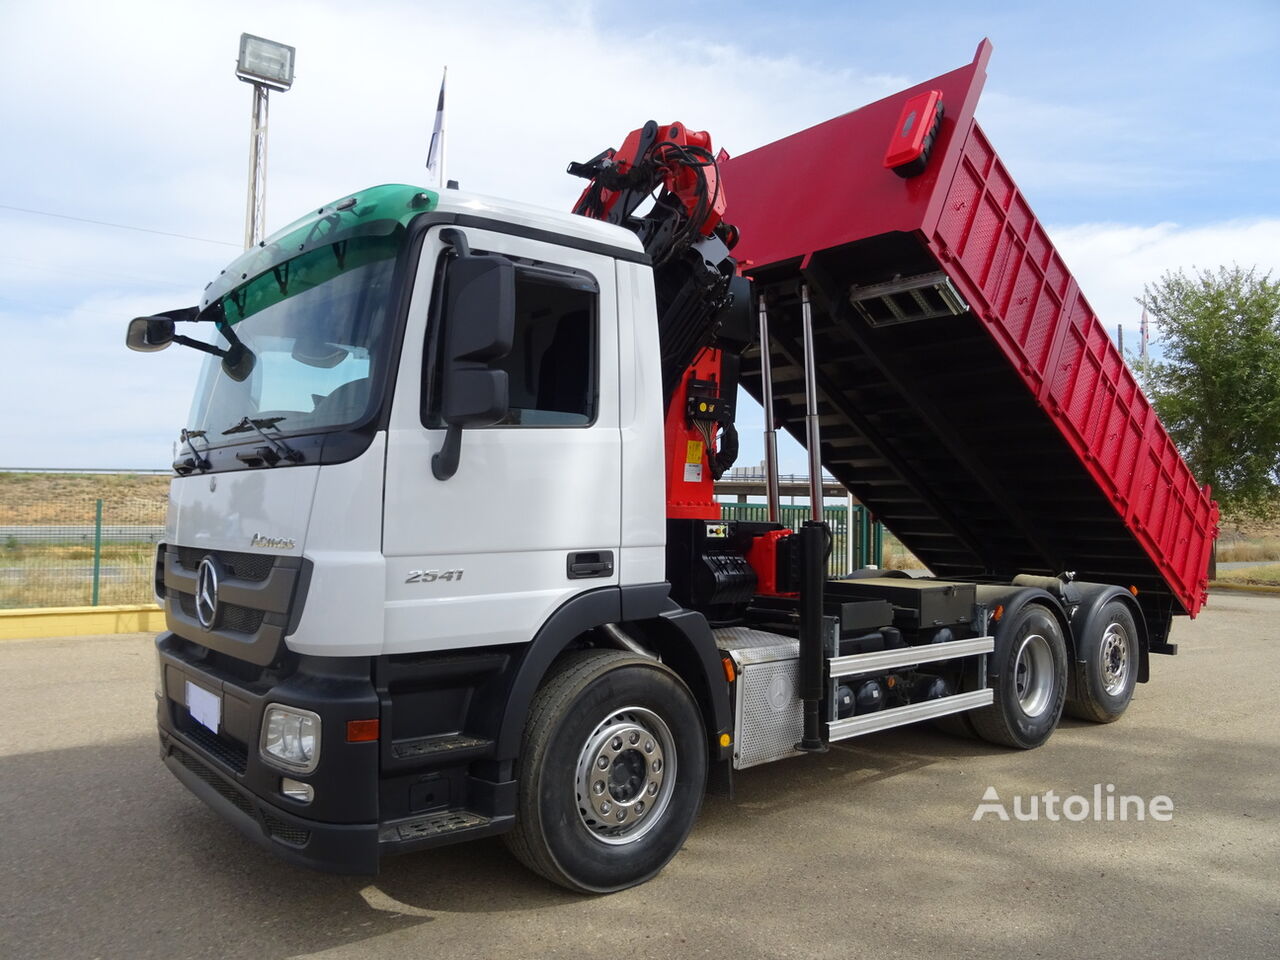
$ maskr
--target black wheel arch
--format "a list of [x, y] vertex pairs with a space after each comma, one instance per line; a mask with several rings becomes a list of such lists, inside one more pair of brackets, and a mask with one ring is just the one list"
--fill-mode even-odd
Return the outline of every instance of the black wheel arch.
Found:
[[1076, 678], [1075, 665], [1079, 662], [1076, 637], [1082, 636], [1105, 606], [1115, 599], [1124, 603], [1134, 617], [1139, 633], [1139, 647], [1138, 682], [1147, 682], [1149, 675], [1149, 652], [1148, 631], [1142, 610], [1135, 597], [1125, 588], [1110, 584], [1073, 581], [1065, 586], [1064, 594], [1065, 600], [1042, 588], [1017, 585], [977, 585], [977, 599], [991, 612], [998, 606], [1005, 607], [1001, 622], [1011, 619], [1029, 603], [1038, 603], [1048, 608], [1059, 621], [1073, 668], [1069, 672], [1068, 696], [1073, 695]]
[[688, 685], [703, 714], [710, 760], [728, 760], [732, 747], [720, 747], [720, 734], [733, 732], [728, 687], [709, 624], [700, 613], [682, 608], [669, 598], [668, 583], [606, 587], [576, 595], [556, 610], [508, 667], [505, 695], [498, 707], [501, 712], [495, 724], [496, 761], [513, 761], [518, 754], [523, 731], [533, 698], [556, 659], [595, 629], [606, 624], [620, 624], [642, 645], [652, 651]]
[[[1082, 636], [1090, 629], [1095, 618], [1099, 616], [1106, 605], [1113, 601], [1118, 601], [1124, 604], [1133, 617], [1138, 630], [1138, 645], [1139, 657], [1137, 682], [1144, 683], [1149, 680], [1149, 631], [1143, 611], [1135, 596], [1127, 589], [1111, 584], [1086, 583], [1076, 582], [1072, 585], [1079, 589], [1080, 601], [1071, 613], [1070, 624], [1073, 635]], [[1078, 662], [1073, 645], [1071, 650], [1073, 659]], [[1072, 674], [1074, 680], [1075, 670]]]
[[[1059, 623], [1066, 644], [1069, 658], [1075, 660], [1073, 636], [1067, 612], [1061, 600], [1042, 588], [1013, 585], [977, 585], [977, 601], [985, 606], [991, 614], [999, 607], [1004, 608], [1000, 619], [991, 630], [992, 635], [998, 635], [1004, 624], [1012, 622], [1026, 606], [1033, 604], [1045, 607]], [[988, 657], [988, 676], [995, 676], [996, 659]]]

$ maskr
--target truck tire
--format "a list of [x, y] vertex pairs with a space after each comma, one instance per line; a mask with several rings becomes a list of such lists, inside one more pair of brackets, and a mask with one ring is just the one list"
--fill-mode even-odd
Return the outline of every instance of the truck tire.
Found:
[[1042, 745], [1054, 731], [1064, 706], [1068, 666], [1066, 648], [1061, 627], [1055, 616], [1043, 605], [1031, 602], [1019, 610], [997, 635], [992, 664], [994, 700], [991, 705], [969, 712], [967, 716], [978, 736], [990, 742], [1020, 749], [1031, 749]]
[[1131, 611], [1124, 602], [1113, 600], [1105, 605], [1082, 636], [1077, 639], [1077, 662], [1073, 667], [1077, 669], [1075, 698], [1066, 703], [1066, 712], [1074, 717], [1100, 723], [1114, 722], [1123, 714], [1131, 701], [1135, 690], [1139, 655], [1137, 626]]
[[533, 699], [518, 761], [517, 825], [505, 838], [510, 851], [525, 865], [551, 881], [579, 893], [609, 893], [641, 883], [656, 875], [682, 847], [700, 810], [707, 776], [707, 749], [701, 714], [690, 691], [676, 674], [658, 662], [622, 652], [590, 650], [571, 653], [560, 660]]

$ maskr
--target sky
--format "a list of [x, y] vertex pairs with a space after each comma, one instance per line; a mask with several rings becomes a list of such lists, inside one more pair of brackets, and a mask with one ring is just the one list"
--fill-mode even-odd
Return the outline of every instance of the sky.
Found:
[[[735, 155], [967, 63], [984, 35], [996, 46], [977, 116], [1100, 316], [1135, 345], [1142, 287], [1169, 271], [1237, 263], [1280, 274], [1280, 144], [1273, 115], [1280, 93], [1280, 4], [1274, 1], [1037, 3], [706, 3], [653, 5], [642, 18], [632, 2], [393, 2], [61, 2], [57, 0], [0, 0], [0, 330], [6, 347], [0, 369], [0, 467], [164, 468], [186, 415], [200, 357], [187, 350], [137, 355], [123, 346], [125, 323], [135, 316], [188, 305], [243, 245], [251, 89], [233, 77], [240, 33], [248, 31], [298, 48], [294, 89], [271, 97], [267, 232], [322, 204], [378, 182], [428, 183], [424, 166], [441, 71], [448, 64], [448, 173], [467, 190], [568, 210], [582, 183], [563, 174], [567, 161], [587, 159], [647, 120], [682, 120]], [[747, 406], [740, 414], [744, 464], [759, 461], [760, 412]], [[790, 442], [781, 453], [784, 471], [804, 472], [803, 453]]]

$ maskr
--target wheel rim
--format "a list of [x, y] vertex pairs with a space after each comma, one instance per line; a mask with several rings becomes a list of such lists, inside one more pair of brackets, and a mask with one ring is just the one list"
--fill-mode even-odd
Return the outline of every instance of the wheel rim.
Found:
[[1101, 643], [1099, 660], [1103, 687], [1109, 696], [1118, 696], [1123, 692], [1127, 683], [1130, 662], [1129, 649], [1130, 645], [1127, 633], [1120, 623], [1113, 622], [1106, 627]]
[[1052, 699], [1054, 676], [1052, 651], [1046, 638], [1038, 634], [1031, 634], [1021, 641], [1015, 661], [1014, 670], [1015, 692], [1023, 712], [1030, 717], [1038, 717], [1048, 710]]
[[590, 834], [600, 842], [613, 845], [633, 843], [651, 831], [661, 820], [670, 802], [675, 783], [677, 760], [674, 739], [666, 723], [652, 711], [638, 707], [626, 707], [608, 715], [585, 741], [576, 766], [576, 793], [579, 817]]

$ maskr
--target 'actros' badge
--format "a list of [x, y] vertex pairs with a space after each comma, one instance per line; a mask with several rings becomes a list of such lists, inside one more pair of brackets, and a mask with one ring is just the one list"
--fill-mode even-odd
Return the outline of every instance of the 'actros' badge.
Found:
[[198, 569], [196, 587], [195, 605], [197, 617], [202, 627], [207, 630], [212, 628], [217, 616], [219, 576], [217, 564], [211, 556], [206, 556], [201, 562]]
[[273, 549], [279, 549], [288, 550], [295, 548], [295, 540], [292, 538], [283, 538], [266, 536], [256, 532], [251, 538], [250, 545], [254, 547]]

